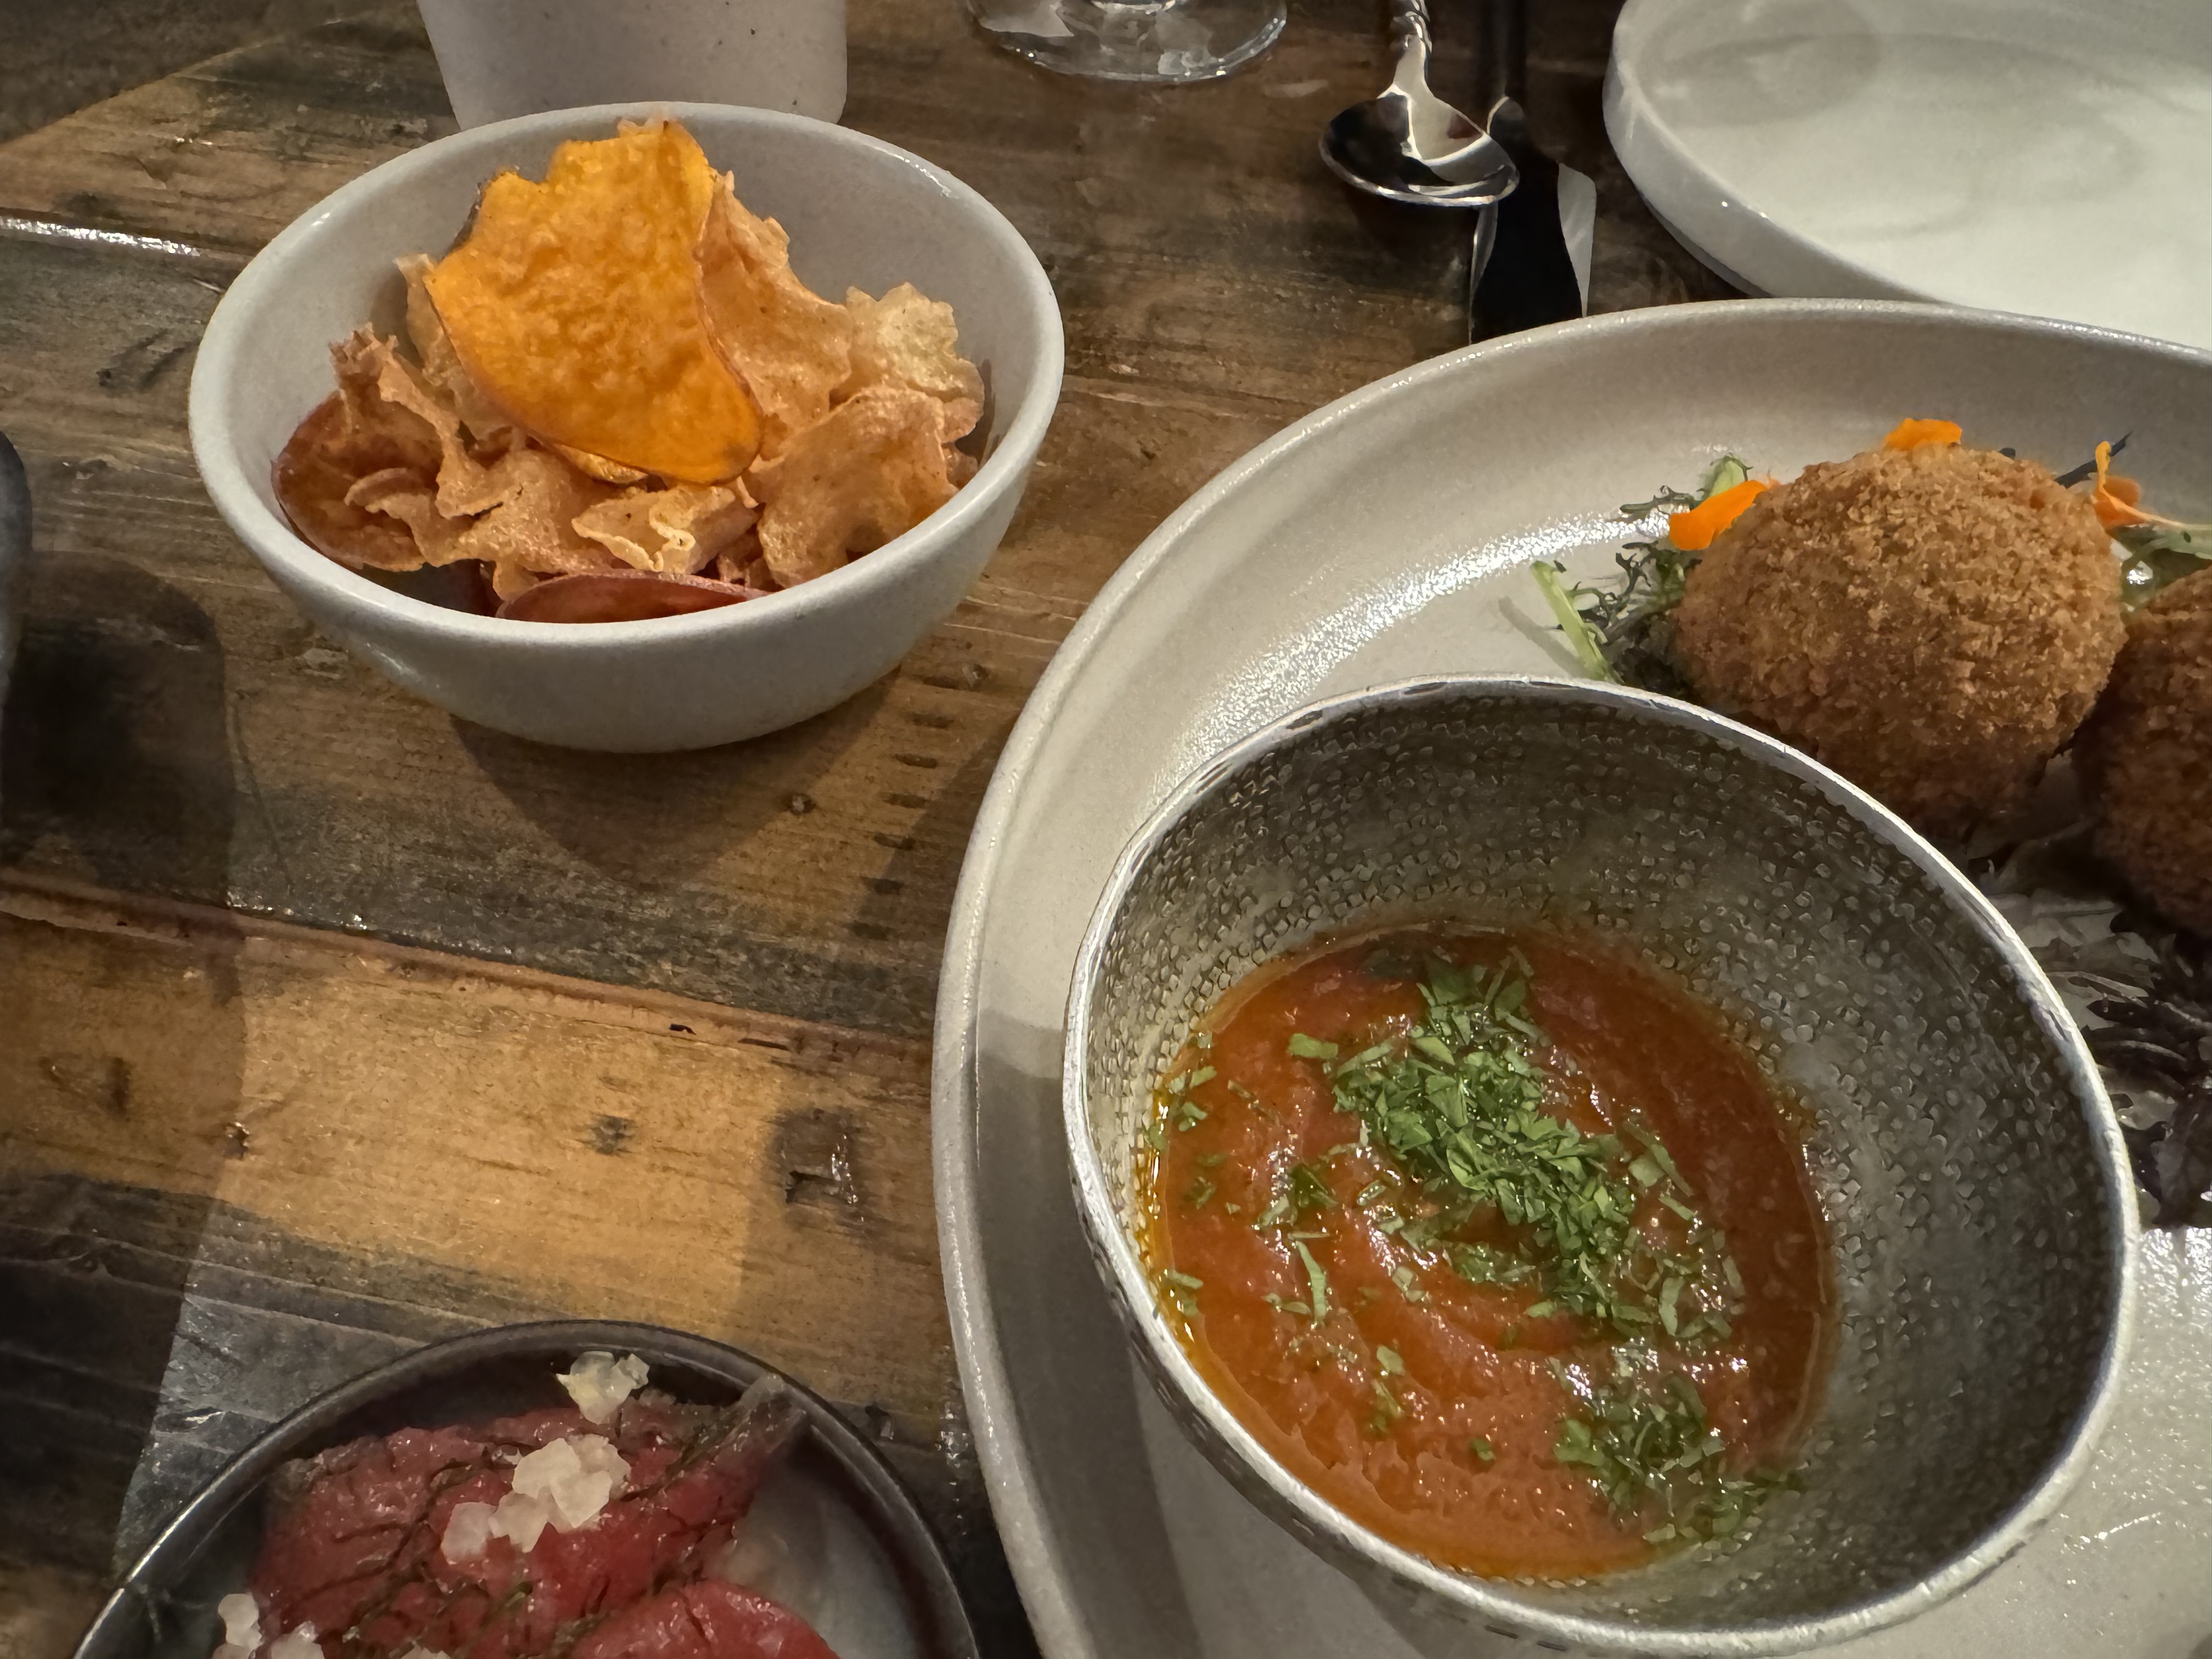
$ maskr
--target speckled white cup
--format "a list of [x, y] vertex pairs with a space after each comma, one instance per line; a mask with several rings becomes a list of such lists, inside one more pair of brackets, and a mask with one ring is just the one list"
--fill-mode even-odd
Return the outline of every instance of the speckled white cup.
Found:
[[567, 107], [656, 100], [732, 104], [788, 112], [835, 123], [842, 113], [848, 88], [843, 0], [420, 0], [420, 9], [458, 120], [465, 127]]

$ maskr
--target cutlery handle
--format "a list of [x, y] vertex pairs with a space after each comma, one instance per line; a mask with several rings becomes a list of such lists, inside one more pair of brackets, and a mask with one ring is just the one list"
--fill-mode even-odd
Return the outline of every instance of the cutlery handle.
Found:
[[1477, 69], [1480, 88], [1476, 106], [1486, 124], [1491, 110], [1498, 100], [1509, 99], [1525, 105], [1526, 91], [1528, 0], [1477, 0], [1479, 46]]
[[1427, 0], [1391, 0], [1391, 29], [1400, 53], [1417, 46], [1425, 53], [1431, 43]]

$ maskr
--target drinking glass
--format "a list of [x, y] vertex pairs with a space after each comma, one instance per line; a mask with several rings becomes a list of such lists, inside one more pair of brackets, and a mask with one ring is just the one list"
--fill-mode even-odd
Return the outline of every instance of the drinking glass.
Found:
[[1006, 49], [1055, 71], [1104, 79], [1171, 83], [1216, 79], [1254, 59], [1273, 45], [1285, 23], [1285, 0], [968, 0], [971, 14]]

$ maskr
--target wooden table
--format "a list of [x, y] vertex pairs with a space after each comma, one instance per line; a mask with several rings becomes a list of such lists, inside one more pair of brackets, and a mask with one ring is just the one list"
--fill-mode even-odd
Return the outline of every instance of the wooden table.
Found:
[[[873, 1431], [942, 1528], [994, 1654], [1030, 1645], [984, 1499], [949, 1346], [929, 1187], [927, 1054], [939, 946], [969, 825], [1003, 739], [1057, 642], [1121, 559], [1176, 504], [1236, 454], [1338, 394], [1465, 340], [1464, 228], [1357, 203], [1320, 170], [1313, 143], [1326, 116], [1382, 82], [1384, 36], [1374, 0], [1311, 0], [1257, 67], [1211, 87], [1152, 89], [1056, 79], [991, 47], [951, 0], [852, 0], [849, 123], [948, 167], [1006, 210], [1044, 259], [1067, 318], [1066, 394], [1012, 532], [961, 610], [882, 684], [791, 732], [704, 754], [636, 757], [562, 753], [465, 725], [390, 686], [310, 629], [218, 521], [194, 474], [185, 400], [198, 336], [223, 287], [274, 231], [342, 182], [453, 125], [412, 4], [393, 6], [204, 62], [0, 146], [0, 420], [29, 465], [40, 550], [0, 781], [0, 1656], [61, 1655], [161, 1518], [246, 1439], [313, 1393], [416, 1343], [486, 1322], [562, 1315], [639, 1317], [731, 1340], [807, 1379]], [[1596, 309], [1722, 293], [1644, 213], [1605, 144], [1597, 106], [1613, 7], [1604, 0], [1538, 6], [1529, 97], [1538, 140], [1599, 180]], [[1469, 69], [1446, 14], [1447, 85]]]

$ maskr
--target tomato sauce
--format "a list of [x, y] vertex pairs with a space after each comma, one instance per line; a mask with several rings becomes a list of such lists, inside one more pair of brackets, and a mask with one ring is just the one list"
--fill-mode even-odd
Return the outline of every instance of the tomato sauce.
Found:
[[[1425, 1017], [1419, 976], [1375, 971], [1376, 963], [1522, 963], [1541, 1111], [1591, 1134], [1656, 1132], [1698, 1217], [1724, 1237], [1733, 1289], [1724, 1335], [1680, 1345], [1658, 1335], [1635, 1349], [1646, 1366], [1693, 1383], [1732, 1471], [1783, 1466], [1816, 1407], [1833, 1326], [1832, 1261], [1796, 1125], [1748, 1054], [1685, 992], [1595, 942], [1554, 934], [1496, 935], [1434, 927], [1336, 943], [1261, 969], [1224, 998], [1170, 1071], [1139, 1175], [1150, 1201], [1143, 1249], [1194, 1363], [1229, 1408], [1285, 1468], [1361, 1526], [1442, 1565], [1495, 1577], [1573, 1578], [1632, 1566], [1654, 1556], [1652, 1514], [1620, 1509], [1587, 1468], [1559, 1460], [1563, 1420], [1580, 1410], [1567, 1376], [1614, 1375], [1623, 1327], [1552, 1307], [1542, 1284], [1476, 1282], [1458, 1269], [1443, 1241], [1409, 1244], [1403, 1222], [1423, 1207], [1405, 1161], [1338, 1107], [1326, 1060], [1291, 1052], [1293, 1036], [1352, 1048], [1403, 1036]], [[1454, 1238], [1509, 1248], [1521, 1235], [1493, 1207], [1463, 1220]], [[1673, 1226], [1652, 1191], [1626, 1185], [1645, 1235]], [[1285, 1221], [1286, 1194], [1305, 1200]]]

